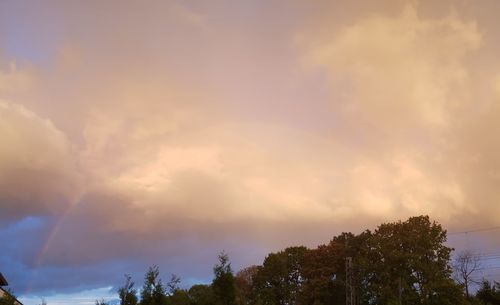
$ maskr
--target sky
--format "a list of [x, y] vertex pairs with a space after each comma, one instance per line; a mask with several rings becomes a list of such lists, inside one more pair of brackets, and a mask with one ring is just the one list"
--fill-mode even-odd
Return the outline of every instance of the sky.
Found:
[[[499, 0], [446, 0], [314, 1], [296, 0], [208, 1], [5, 1], [0, 2], [0, 269], [26, 305], [38, 304], [43, 297], [51, 304], [90, 304], [97, 298], [113, 299], [125, 273], [132, 275], [139, 286], [149, 265], [158, 264], [165, 280], [173, 273], [180, 276], [184, 285], [209, 282], [218, 252], [228, 252], [234, 269], [261, 263], [266, 254], [292, 245], [317, 246], [343, 231], [360, 232], [383, 222], [394, 221], [417, 215], [428, 215], [452, 232], [500, 226], [500, 140], [500, 60]], [[450, 246], [485, 253], [500, 253], [498, 232], [483, 231], [473, 234], [451, 234]]]

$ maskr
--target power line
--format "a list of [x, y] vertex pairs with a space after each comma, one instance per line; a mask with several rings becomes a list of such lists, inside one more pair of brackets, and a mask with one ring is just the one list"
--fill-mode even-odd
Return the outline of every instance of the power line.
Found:
[[464, 234], [480, 232], [498, 230], [500, 230], [500, 226], [497, 226], [493, 227], [489, 227], [473, 229], [465, 231], [461, 231], [451, 232], [447, 234], [449, 235], [453, 235]]
[[468, 252], [467, 253], [476, 258], [481, 259], [479, 260], [486, 259], [493, 259], [500, 258], [500, 251], [486, 252], [482, 252], [479, 250], [468, 250]]
[[496, 269], [500, 269], [500, 266], [488, 266], [490, 267], [486, 267], [477, 269], [477, 271], [491, 270]]

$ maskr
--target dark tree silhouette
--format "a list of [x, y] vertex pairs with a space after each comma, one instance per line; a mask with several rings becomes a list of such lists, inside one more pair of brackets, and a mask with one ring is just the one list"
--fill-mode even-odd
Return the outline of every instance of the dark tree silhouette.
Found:
[[159, 277], [159, 267], [155, 265], [149, 268], [145, 276], [143, 287], [141, 293], [141, 300], [140, 305], [162, 305], [164, 301], [165, 297], [165, 290], [162, 283], [161, 279]]
[[228, 256], [226, 253], [222, 252], [218, 255], [219, 263], [215, 265], [213, 269], [215, 277], [212, 283], [212, 287], [214, 294], [215, 303], [218, 305], [236, 305], [236, 290], [234, 278]]
[[453, 266], [455, 273], [456, 280], [462, 285], [464, 286], [465, 293], [467, 298], [470, 299], [470, 288], [471, 284], [479, 284], [480, 282], [473, 279], [472, 275], [477, 271], [481, 269], [480, 257], [468, 250], [460, 252], [456, 257]]
[[125, 284], [118, 289], [118, 293], [120, 300], [120, 305], [137, 305], [138, 301], [137, 296], [137, 291], [134, 287], [134, 283], [135, 284], [132, 280], [130, 275], [126, 274], [125, 277], [126, 279]]

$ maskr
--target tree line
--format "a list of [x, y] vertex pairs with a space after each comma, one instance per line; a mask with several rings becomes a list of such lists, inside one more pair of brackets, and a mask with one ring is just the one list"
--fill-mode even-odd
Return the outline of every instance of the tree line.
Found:
[[[294, 246], [275, 253], [268, 254], [261, 265], [247, 267], [234, 274], [227, 253], [221, 253], [213, 269], [214, 277], [211, 284], [198, 284], [186, 289], [180, 287], [180, 278], [174, 274], [166, 284], [161, 281], [158, 265], [150, 267], [146, 273], [142, 287], [138, 290], [130, 276], [126, 274], [124, 284], [117, 289], [121, 305], [344, 305], [486, 305], [500, 305], [500, 283], [484, 281], [474, 295], [470, 290], [471, 273], [477, 267], [473, 256], [460, 254], [455, 262], [450, 261], [453, 249], [445, 245], [447, 234], [441, 225], [426, 216], [417, 216], [404, 221], [381, 224], [374, 231], [366, 230], [359, 234], [343, 233], [333, 237], [331, 241], [312, 249], [302, 246]], [[96, 301], [96, 305], [106, 305], [105, 301]]]
[[[458, 277], [454, 279], [451, 258], [452, 249], [445, 245], [447, 234], [440, 224], [430, 220], [429, 216], [419, 216], [403, 221], [379, 225], [374, 231], [367, 230], [359, 234], [343, 233], [335, 237], [328, 243], [312, 249], [302, 246], [294, 246], [275, 253], [268, 254], [261, 265], [247, 267], [234, 274], [227, 254], [221, 253], [214, 268], [214, 279], [210, 285], [195, 285], [188, 289], [179, 288], [180, 279], [174, 275], [165, 286], [160, 280], [158, 266], [153, 266], [147, 271], [139, 298], [130, 276], [126, 276], [125, 284], [118, 289], [121, 305], [329, 305], [340, 304], [363, 305], [419, 304], [424, 305], [450, 305], [483, 304], [500, 305], [500, 283], [484, 281], [475, 295], [470, 294], [467, 282], [470, 275], [473, 257], [461, 255], [455, 263]], [[465, 282], [460, 280], [465, 273]]]

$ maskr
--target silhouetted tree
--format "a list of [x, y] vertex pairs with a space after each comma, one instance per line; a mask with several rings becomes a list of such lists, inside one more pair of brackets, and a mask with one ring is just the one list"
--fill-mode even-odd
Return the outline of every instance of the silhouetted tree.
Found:
[[299, 247], [290, 247], [278, 253], [272, 253], [267, 256], [264, 261], [263, 266], [259, 268], [255, 277], [255, 284], [257, 291], [257, 297], [262, 304], [269, 304], [292, 305], [297, 304], [299, 296], [302, 290], [302, 286], [304, 278], [302, 272], [304, 257], [307, 251], [306, 247], [301, 246]]
[[212, 305], [215, 303], [215, 299], [213, 291], [211, 286], [209, 285], [205, 285], [197, 284], [199, 285], [194, 285], [189, 289], [188, 294], [190, 301], [191, 305]]
[[[446, 246], [446, 231], [438, 224], [430, 220], [428, 216], [418, 216], [404, 221], [382, 224], [373, 232], [367, 230], [357, 235], [350, 233], [343, 233], [335, 237], [327, 244], [311, 249], [304, 247], [290, 247], [278, 252], [267, 255], [262, 266], [253, 266], [243, 269], [234, 276], [227, 254], [223, 252], [218, 255], [218, 263], [213, 267], [214, 277], [211, 285], [194, 285], [188, 290], [179, 288], [180, 278], [173, 274], [164, 288], [159, 276], [159, 267], [151, 266], [146, 273], [141, 293], [140, 305], [327, 305], [344, 304], [346, 295], [346, 259], [352, 260], [351, 279], [356, 305], [390, 305], [394, 304], [437, 305], [462, 305], [469, 304], [500, 305], [500, 284], [484, 282], [476, 297], [466, 299], [462, 286], [452, 280], [452, 269], [450, 265], [450, 254], [452, 249]], [[121, 305], [137, 305], [136, 291], [130, 276], [126, 276], [125, 285], [119, 289]], [[463, 254], [458, 256], [462, 272], [469, 279], [473, 271], [478, 269], [478, 265], [473, 257]], [[470, 293], [466, 284], [465, 293]], [[13, 305], [4, 303], [0, 305]]]
[[[302, 268], [302, 274], [304, 278], [301, 296], [301, 304], [339, 304], [345, 302], [345, 275], [346, 257], [352, 257], [356, 268], [353, 273], [353, 285], [359, 288], [363, 284], [362, 280], [362, 276], [358, 274], [361, 270], [360, 266], [364, 264], [360, 259], [366, 257], [367, 243], [367, 239], [371, 237], [371, 233], [367, 231], [359, 235], [355, 235], [351, 233], [343, 233], [333, 238], [328, 244], [319, 246], [306, 252]], [[363, 304], [362, 299], [363, 294], [358, 293], [360, 304]]]
[[126, 280], [124, 285], [118, 289], [118, 293], [120, 300], [120, 305], [137, 305], [138, 301], [137, 296], [137, 291], [134, 287], [134, 283], [135, 284], [132, 280], [130, 275], [126, 274], [125, 276]]
[[496, 282], [492, 283], [489, 283], [491, 282], [484, 280], [480, 288], [476, 293], [476, 297], [482, 304], [487, 305], [500, 305], [500, 283]]
[[228, 256], [226, 253], [222, 252], [218, 255], [219, 263], [215, 265], [213, 269], [215, 277], [212, 283], [212, 287], [214, 295], [215, 304], [220, 305], [236, 305], [236, 289], [235, 285], [234, 278]]
[[191, 300], [187, 291], [183, 289], [176, 289], [171, 295], [167, 296], [166, 301], [166, 305], [191, 305]]
[[140, 305], [162, 305], [165, 297], [165, 290], [162, 283], [161, 279], [159, 277], [159, 270], [158, 266], [154, 265], [149, 268], [145, 276], [143, 287], [141, 293], [141, 298]]
[[167, 291], [169, 295], [173, 295], [175, 292], [175, 291], [179, 290], [179, 285], [181, 281], [181, 278], [178, 276], [174, 274], [172, 274], [171, 277], [166, 286], [167, 287]]
[[479, 284], [479, 282], [473, 279], [472, 275], [481, 268], [480, 257], [470, 251], [466, 250], [461, 252], [456, 256], [453, 266], [455, 273], [456, 280], [463, 286], [465, 290], [465, 294], [468, 299], [470, 298], [470, 292], [469, 292], [471, 284]]
[[100, 299], [102, 300], [97, 300], [95, 301], [95, 305], [107, 305], [109, 304], [105, 302], [104, 299]]
[[363, 277], [366, 284], [363, 289], [367, 294], [367, 299], [372, 304], [388, 304], [401, 302], [405, 304], [455, 304], [460, 301], [461, 295], [460, 287], [453, 282], [451, 278], [452, 271], [449, 265], [451, 248], [445, 246], [446, 232], [439, 224], [430, 221], [429, 216], [411, 217], [405, 222], [388, 223], [380, 225], [368, 240], [365, 264], [363, 268]]

